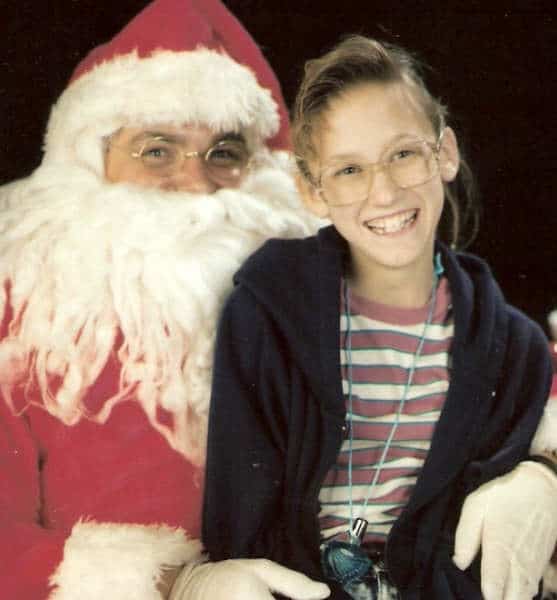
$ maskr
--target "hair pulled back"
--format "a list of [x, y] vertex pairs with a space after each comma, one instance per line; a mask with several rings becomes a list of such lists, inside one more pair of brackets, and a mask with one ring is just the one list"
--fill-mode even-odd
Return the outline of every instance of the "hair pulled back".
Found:
[[[314, 184], [309, 166], [317, 157], [314, 142], [321, 118], [328, 109], [331, 101], [356, 86], [368, 83], [400, 83], [406, 86], [430, 122], [435, 134], [439, 136], [445, 127], [448, 112], [443, 103], [428, 91], [421, 73], [421, 65], [412, 54], [398, 46], [357, 35], [348, 37], [320, 58], [306, 62], [304, 76], [295, 101], [292, 118], [292, 131], [294, 148], [297, 164], [303, 176]], [[476, 198], [476, 185], [471, 171], [461, 153], [460, 169], [455, 180], [445, 185], [446, 202], [439, 228], [439, 236], [454, 247], [464, 247], [473, 241], [478, 229], [479, 213]]]

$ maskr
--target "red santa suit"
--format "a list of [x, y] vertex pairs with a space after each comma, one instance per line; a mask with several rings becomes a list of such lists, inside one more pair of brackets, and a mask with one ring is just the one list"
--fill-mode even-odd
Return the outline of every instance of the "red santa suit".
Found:
[[[219, 307], [231, 287], [231, 276], [248, 254], [270, 236], [307, 236], [317, 225], [299, 205], [288, 163], [277, 150], [287, 141], [286, 113], [275, 77], [250, 37], [217, 0], [156, 0], [108, 44], [97, 49], [81, 64], [50, 115], [43, 164], [28, 178], [0, 189], [0, 311], [1, 315], [0, 372], [0, 596], [9, 600], [70, 599], [160, 599], [156, 586], [163, 568], [186, 564], [200, 558], [200, 506], [213, 339]], [[257, 160], [240, 188], [207, 195], [167, 192], [104, 182], [104, 139], [122, 127], [156, 124], [207, 124], [216, 131], [242, 131]]]

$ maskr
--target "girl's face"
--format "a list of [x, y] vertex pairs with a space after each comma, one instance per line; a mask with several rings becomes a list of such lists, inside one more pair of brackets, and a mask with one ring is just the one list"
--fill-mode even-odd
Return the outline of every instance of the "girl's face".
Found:
[[[330, 218], [339, 232], [348, 242], [351, 252], [354, 272], [359, 276], [373, 277], [383, 272], [396, 270], [409, 277], [430, 276], [435, 234], [442, 210], [444, 197], [443, 182], [453, 180], [458, 168], [458, 150], [453, 131], [446, 128], [441, 139], [438, 168], [434, 151], [432, 176], [418, 184], [403, 188], [393, 180], [408, 177], [398, 177], [397, 168], [413, 155], [413, 148], [423, 148], [429, 152], [439, 142], [430, 123], [417, 102], [402, 84], [369, 83], [356, 86], [331, 101], [320, 122], [321, 128], [314, 141], [318, 159], [310, 165], [314, 178], [320, 181], [320, 187], [314, 188], [307, 199], [310, 209], [319, 216]], [[342, 192], [360, 176], [363, 165], [370, 174], [362, 191], [358, 192], [349, 204]], [[374, 163], [370, 170], [365, 166]]]

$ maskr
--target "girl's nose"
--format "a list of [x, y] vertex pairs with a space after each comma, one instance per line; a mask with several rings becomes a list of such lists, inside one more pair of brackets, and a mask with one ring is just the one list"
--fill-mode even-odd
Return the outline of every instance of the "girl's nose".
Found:
[[375, 169], [371, 169], [368, 173], [368, 182], [367, 201], [380, 206], [387, 206], [393, 203], [396, 197], [399, 188], [393, 181], [386, 168], [377, 168]]

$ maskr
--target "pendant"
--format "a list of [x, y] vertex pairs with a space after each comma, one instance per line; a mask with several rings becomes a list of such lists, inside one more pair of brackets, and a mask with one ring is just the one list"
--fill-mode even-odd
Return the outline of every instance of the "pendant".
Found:
[[359, 545], [341, 541], [333, 540], [321, 546], [321, 558], [323, 571], [327, 578], [338, 581], [343, 587], [354, 582], [362, 581], [370, 571], [372, 564], [371, 560]]
[[326, 576], [339, 582], [344, 586], [351, 583], [362, 580], [365, 575], [368, 574], [372, 565], [372, 561], [364, 550], [360, 546], [365, 534], [368, 523], [365, 519], [357, 518], [354, 522], [349, 532], [350, 542], [344, 542], [336, 540], [332, 540], [322, 545], [321, 551], [322, 567]]

